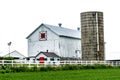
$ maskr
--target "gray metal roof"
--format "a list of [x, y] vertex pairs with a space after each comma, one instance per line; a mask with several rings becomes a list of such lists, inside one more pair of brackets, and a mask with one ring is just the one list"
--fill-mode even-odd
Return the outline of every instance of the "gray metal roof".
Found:
[[59, 36], [66, 37], [75, 38], [80, 39], [81, 37], [80, 33], [81, 35], [80, 31], [76, 30], [74, 30], [70, 29], [57, 26], [50, 25], [46, 24], [42, 24], [32, 32], [27, 38], [27, 39], [37, 30], [42, 26], [44, 26], [49, 29], [53, 32]]
[[37, 54], [36, 57], [40, 54], [43, 54], [48, 57], [60, 57], [53, 52], [41, 52]]

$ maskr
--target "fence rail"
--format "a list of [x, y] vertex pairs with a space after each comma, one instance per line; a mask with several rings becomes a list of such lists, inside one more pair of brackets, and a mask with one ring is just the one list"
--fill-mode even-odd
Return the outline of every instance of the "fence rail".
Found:
[[0, 64], [1, 66], [8, 65], [14, 67], [26, 66], [27, 67], [35, 67], [33, 66], [39, 67], [49, 65], [57, 66], [62, 65], [69, 64], [82, 65], [87, 65], [100, 64], [105, 64], [113, 66], [120, 66], [120, 61], [84, 61], [78, 60], [74, 61], [76, 60], [72, 61], [73, 60], [69, 61], [71, 60], [57, 61], [51, 61], [49, 62], [45, 61], [42, 63], [38, 62], [40, 61], [31, 62], [27, 60], [0, 60]]

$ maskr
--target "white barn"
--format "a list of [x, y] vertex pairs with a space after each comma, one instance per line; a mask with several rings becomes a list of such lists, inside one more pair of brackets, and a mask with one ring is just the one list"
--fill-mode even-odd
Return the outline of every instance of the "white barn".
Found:
[[28, 39], [28, 57], [35, 56], [39, 53], [42, 52], [46, 52], [46, 51], [50, 52], [54, 52], [56, 54], [61, 57], [74, 57], [81, 58], [81, 38], [80, 31], [78, 30], [74, 30], [61, 27], [61, 25], [57, 26], [50, 25], [46, 24], [42, 24], [34, 30], [30, 35], [28, 35], [26, 39]]

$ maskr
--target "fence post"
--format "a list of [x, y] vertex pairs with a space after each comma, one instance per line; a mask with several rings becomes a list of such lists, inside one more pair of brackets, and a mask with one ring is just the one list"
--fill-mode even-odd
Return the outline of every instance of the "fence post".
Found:
[[113, 60], [112, 62], [112, 66], [114, 66]]
[[104, 65], [106, 65], [106, 61], [104, 61]]
[[92, 66], [92, 59], [90, 63]]
[[81, 66], [82, 64], [82, 59], [80, 62]]
[[26, 64], [26, 58], [24, 61], [24, 64]]
[[87, 65], [87, 61], [86, 60], [85, 65]]
[[4, 60], [2, 60], [2, 64], [4, 67]]
[[30, 63], [29, 61], [29, 66], [28, 66], [30, 69]]
[[13, 59], [12, 61], [12, 68], [13, 66]]
[[117, 65], [117, 61], [115, 61], [116, 63], [116, 67]]
[[38, 63], [36, 63], [37, 65], [37, 69], [38, 67]]
[[22, 63], [20, 59], [20, 66], [22, 66]]
[[118, 61], [118, 67], [120, 65], [120, 61]]

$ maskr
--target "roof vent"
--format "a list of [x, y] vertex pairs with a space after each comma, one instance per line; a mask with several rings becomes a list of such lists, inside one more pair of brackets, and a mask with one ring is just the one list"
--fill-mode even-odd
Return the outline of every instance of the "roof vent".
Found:
[[62, 25], [62, 23], [58, 23], [59, 27], [63, 26]]
[[77, 27], [77, 30], [80, 31], [80, 27]]

